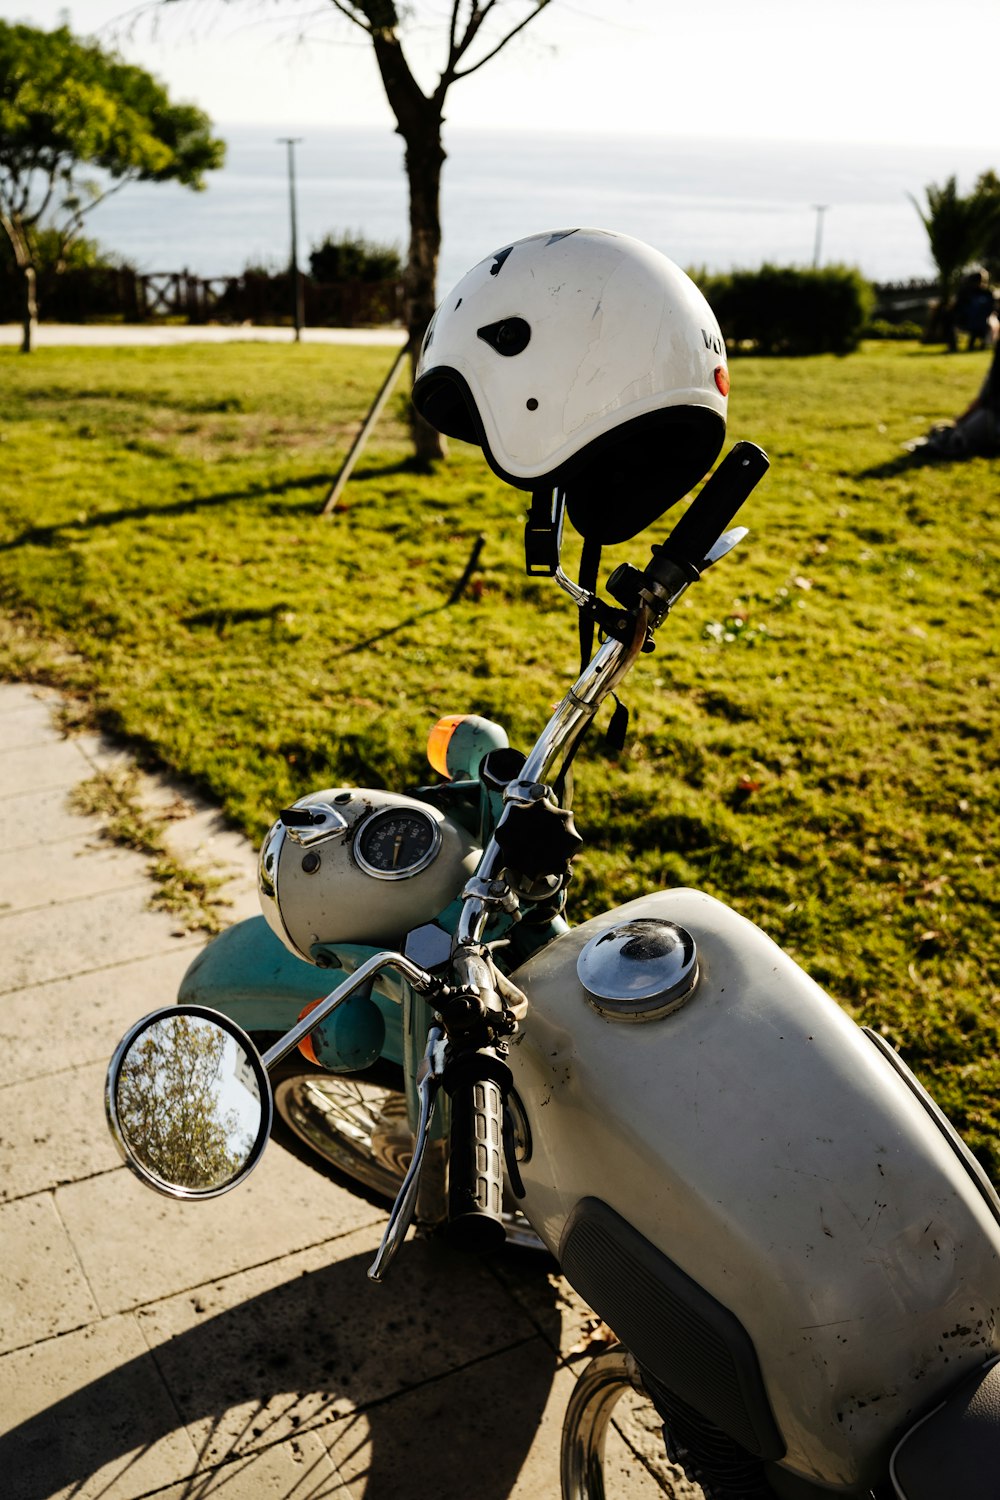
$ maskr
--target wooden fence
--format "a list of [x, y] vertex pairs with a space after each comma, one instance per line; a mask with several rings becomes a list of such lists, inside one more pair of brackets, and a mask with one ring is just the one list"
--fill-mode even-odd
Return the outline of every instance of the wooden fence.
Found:
[[[178, 319], [191, 323], [221, 322], [228, 323], [290, 324], [295, 320], [291, 273], [248, 272], [241, 276], [203, 278], [184, 270], [140, 274], [128, 269], [100, 269], [40, 273], [38, 280], [39, 311], [43, 320], [69, 322], [116, 319], [131, 323]], [[402, 322], [404, 307], [402, 282], [392, 281], [319, 284], [304, 276], [302, 282], [305, 322], [309, 326], [361, 326]], [[17, 272], [0, 273], [0, 322], [19, 322], [21, 317], [22, 282]]]

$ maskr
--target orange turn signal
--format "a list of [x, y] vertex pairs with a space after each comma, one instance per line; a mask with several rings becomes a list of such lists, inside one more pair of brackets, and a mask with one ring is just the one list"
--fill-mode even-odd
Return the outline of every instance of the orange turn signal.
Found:
[[[298, 1049], [305, 1058], [317, 1066], [321, 1066], [314, 1051], [311, 1033], [299, 1042]], [[305, 1006], [298, 1016], [299, 1022], [319, 1005], [324, 997], [320, 997]]]
[[457, 714], [441, 718], [431, 730], [427, 745], [427, 757], [432, 769], [450, 781], [451, 776], [447, 766], [447, 749], [456, 727], [471, 716], [464, 714]]

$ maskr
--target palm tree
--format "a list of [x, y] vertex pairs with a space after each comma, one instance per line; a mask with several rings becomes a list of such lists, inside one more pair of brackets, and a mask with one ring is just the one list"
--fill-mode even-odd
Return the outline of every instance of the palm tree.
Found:
[[992, 191], [989, 181], [993, 174], [983, 174], [970, 196], [959, 194], [956, 176], [952, 175], [943, 185], [930, 184], [926, 187], [927, 211], [909, 194], [927, 231], [931, 254], [938, 271], [940, 286], [940, 309], [944, 310], [952, 301], [962, 271], [982, 257], [1000, 218], [1000, 197]]

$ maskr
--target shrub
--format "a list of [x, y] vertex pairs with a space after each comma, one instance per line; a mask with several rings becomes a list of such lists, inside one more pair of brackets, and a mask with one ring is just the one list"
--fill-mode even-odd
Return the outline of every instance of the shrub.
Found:
[[882, 318], [871, 319], [862, 331], [864, 339], [921, 340], [924, 335], [924, 326], [920, 323], [910, 320], [895, 322]]
[[309, 258], [311, 276], [317, 283], [333, 283], [343, 281], [375, 282], [401, 279], [402, 265], [398, 247], [371, 242], [360, 235], [342, 234], [338, 236], [328, 235], [320, 244], [312, 248]]
[[855, 268], [835, 265], [817, 269], [764, 265], [759, 270], [735, 270], [727, 274], [694, 273], [694, 277], [712, 306], [731, 350], [770, 354], [846, 353], [857, 347], [874, 305], [874, 290]]

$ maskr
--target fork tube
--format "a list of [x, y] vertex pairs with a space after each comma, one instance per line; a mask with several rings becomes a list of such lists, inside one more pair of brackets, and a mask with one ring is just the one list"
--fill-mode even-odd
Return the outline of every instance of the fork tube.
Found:
[[[567, 754], [594, 716], [603, 701], [630, 669], [646, 640], [651, 620], [649, 605], [643, 604], [637, 612], [633, 637], [627, 645], [613, 638], [606, 641], [560, 703], [529, 754], [517, 778], [521, 782], [545, 782], [562, 754]], [[477, 945], [482, 939], [490, 908], [473, 892], [465, 897], [454, 937], [454, 949]], [[491, 839], [479, 863], [476, 876], [488, 881], [496, 873], [501, 852], [495, 839]]]
[[561, 702], [527, 758], [518, 779], [527, 782], [545, 782], [562, 751], [568, 749], [594, 716], [606, 697], [631, 668], [645, 641], [651, 617], [649, 608], [644, 603], [638, 612], [632, 640], [627, 645], [612, 638], [605, 642]]

